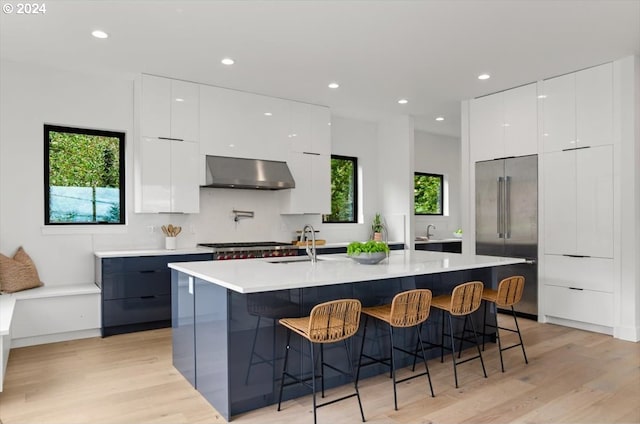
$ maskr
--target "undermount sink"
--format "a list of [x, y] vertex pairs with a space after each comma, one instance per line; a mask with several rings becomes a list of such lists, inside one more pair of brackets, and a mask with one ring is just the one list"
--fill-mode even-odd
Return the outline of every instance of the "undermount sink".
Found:
[[[277, 264], [284, 264], [300, 262], [311, 262], [310, 258], [305, 256], [302, 256], [298, 257], [289, 257], [278, 259], [271, 259], [267, 260], [268, 263]], [[322, 261], [325, 259], [319, 258], [317, 258], [317, 261]]]

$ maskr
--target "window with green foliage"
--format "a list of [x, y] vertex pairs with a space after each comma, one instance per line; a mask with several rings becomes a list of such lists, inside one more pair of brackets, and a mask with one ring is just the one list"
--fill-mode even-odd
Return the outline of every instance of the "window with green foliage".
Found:
[[327, 215], [323, 215], [323, 222], [328, 223], [353, 223], [357, 222], [357, 188], [358, 184], [357, 179], [357, 158], [344, 156], [332, 155], [331, 158], [331, 214]]
[[125, 224], [124, 143], [125, 133], [44, 125], [45, 169], [44, 175], [45, 193], [45, 225], [69, 224]]
[[443, 175], [423, 173], [416, 172], [414, 176], [414, 206], [416, 215], [443, 215]]

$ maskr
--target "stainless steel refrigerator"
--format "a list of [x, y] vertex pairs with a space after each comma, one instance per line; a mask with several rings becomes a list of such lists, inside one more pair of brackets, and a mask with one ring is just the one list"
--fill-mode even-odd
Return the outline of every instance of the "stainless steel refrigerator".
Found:
[[509, 266], [498, 267], [497, 276], [498, 280], [510, 275], [523, 275], [525, 279], [525, 288], [522, 301], [515, 308], [520, 316], [537, 319], [537, 256], [538, 232], [537, 201], [538, 197], [537, 178], [537, 155], [526, 156], [478, 162], [475, 166], [476, 186], [476, 254], [498, 256], [525, 258], [528, 263]]

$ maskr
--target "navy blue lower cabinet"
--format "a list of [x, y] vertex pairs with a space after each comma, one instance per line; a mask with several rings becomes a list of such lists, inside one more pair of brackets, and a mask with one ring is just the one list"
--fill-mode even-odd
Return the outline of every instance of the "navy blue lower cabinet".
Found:
[[415, 243], [415, 250], [432, 251], [444, 252], [453, 253], [462, 253], [462, 241], [451, 241], [453, 242], [431, 243]]
[[175, 270], [171, 270], [173, 284], [172, 285], [171, 300], [172, 304], [171, 308], [172, 318], [172, 346], [173, 364], [190, 383], [196, 388], [195, 340], [195, 278], [179, 272]]
[[[193, 385], [193, 371], [195, 367], [195, 387], [227, 421], [237, 414], [277, 403], [286, 343], [286, 330], [277, 323], [280, 318], [306, 316], [317, 303], [344, 298], [358, 298], [365, 307], [390, 303], [394, 295], [402, 291], [418, 288], [429, 288], [434, 296], [451, 292], [456, 285], [473, 280], [483, 281], [487, 287], [495, 287], [495, 275], [493, 267], [473, 270], [315, 287], [248, 294], [241, 294], [194, 277], [194, 331], [190, 332], [188, 299], [184, 306], [179, 297], [188, 297], [188, 275], [174, 271], [172, 275], [172, 289], [178, 291], [179, 303], [174, 302], [174, 364]], [[289, 360], [289, 372], [308, 375], [311, 369], [309, 344], [293, 333]], [[383, 356], [389, 352], [388, 328], [370, 319], [364, 347], [366, 353]], [[442, 315], [433, 308], [422, 330], [423, 338], [434, 343], [440, 343]], [[324, 346], [325, 361], [347, 370], [343, 347], [339, 344]], [[417, 338], [413, 329], [398, 330], [394, 335], [397, 344], [411, 350], [416, 347]], [[348, 378], [326, 368], [325, 382], [327, 389], [348, 383]], [[364, 317], [358, 333], [350, 339], [353, 364], [357, 364], [363, 333]], [[299, 385], [293, 385], [284, 389], [283, 399], [290, 399], [309, 394], [309, 390]], [[362, 367], [361, 379], [388, 372], [388, 368], [381, 366]], [[397, 357], [398, 366], [409, 366], [414, 357], [399, 353]], [[481, 328], [483, 321], [483, 307], [473, 315], [476, 328]], [[440, 349], [432, 349], [426, 353], [431, 358], [440, 357]], [[462, 331], [463, 318], [454, 322], [456, 332]], [[175, 356], [177, 351], [189, 358], [186, 362]], [[495, 322], [495, 311], [491, 308], [488, 320]], [[185, 318], [184, 324], [175, 325], [175, 319]], [[494, 340], [494, 335], [489, 334], [487, 340]], [[462, 348], [472, 347], [467, 342]]]
[[112, 335], [171, 326], [172, 314], [172, 299], [171, 272], [167, 265], [171, 262], [180, 262], [212, 260], [214, 255], [206, 254], [169, 255], [101, 258], [102, 337]]

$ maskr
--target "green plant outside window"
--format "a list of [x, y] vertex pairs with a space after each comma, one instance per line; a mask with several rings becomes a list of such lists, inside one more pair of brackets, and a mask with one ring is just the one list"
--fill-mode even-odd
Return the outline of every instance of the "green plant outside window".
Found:
[[357, 188], [358, 184], [357, 179], [357, 158], [344, 156], [332, 155], [331, 158], [331, 214], [327, 215], [323, 215], [323, 222], [328, 223], [353, 223], [357, 222]]
[[443, 175], [437, 174], [420, 173], [416, 172], [414, 176], [414, 206], [416, 215], [443, 215]]

